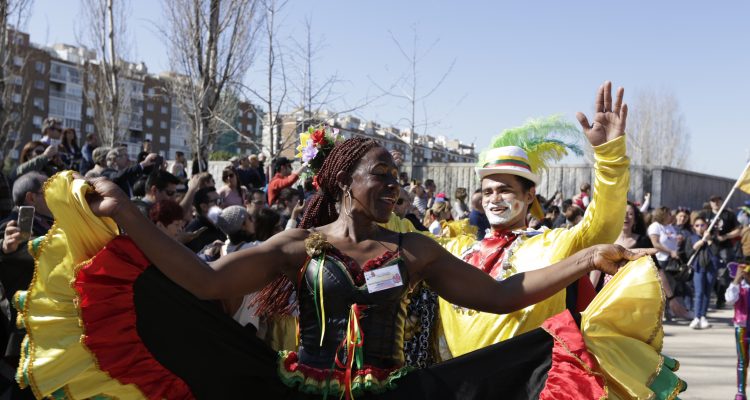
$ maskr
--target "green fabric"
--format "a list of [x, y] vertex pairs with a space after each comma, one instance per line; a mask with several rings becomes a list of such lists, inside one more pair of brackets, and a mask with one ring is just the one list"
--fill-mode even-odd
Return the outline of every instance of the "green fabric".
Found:
[[687, 383], [683, 381], [673, 372], [679, 367], [679, 363], [675, 360], [666, 356], [663, 356], [663, 364], [660, 372], [649, 387], [654, 392], [655, 396], [654, 398], [660, 400], [671, 400], [678, 399], [677, 395], [687, 389]]

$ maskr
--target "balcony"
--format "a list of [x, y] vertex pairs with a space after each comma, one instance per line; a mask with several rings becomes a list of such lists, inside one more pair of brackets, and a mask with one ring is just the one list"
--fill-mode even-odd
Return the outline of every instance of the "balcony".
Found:
[[65, 91], [57, 90], [50, 88], [49, 92], [51, 97], [55, 97], [58, 98], [63, 99], [67, 98]]
[[131, 119], [129, 125], [129, 129], [131, 130], [138, 131], [142, 131], [142, 120], [140, 119]]
[[67, 79], [66, 75], [64, 71], [54, 71], [54, 69], [50, 71], [50, 80], [62, 83], [66, 83]]

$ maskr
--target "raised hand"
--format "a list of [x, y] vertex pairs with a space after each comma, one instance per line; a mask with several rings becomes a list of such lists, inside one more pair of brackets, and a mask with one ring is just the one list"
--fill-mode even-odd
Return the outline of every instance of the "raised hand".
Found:
[[606, 81], [598, 90], [596, 98], [595, 112], [592, 125], [583, 112], [578, 112], [576, 116], [583, 129], [584, 132], [592, 146], [597, 146], [615, 139], [624, 135], [625, 131], [628, 108], [627, 105], [622, 103], [624, 93], [624, 89], [621, 87], [617, 89], [616, 100], [612, 104], [612, 85], [610, 81]]
[[618, 269], [628, 262], [647, 255], [652, 255], [656, 254], [657, 250], [652, 248], [644, 249], [627, 249], [619, 245], [609, 244], [605, 245], [597, 245], [587, 249], [590, 266], [592, 270], [598, 270], [614, 276]]

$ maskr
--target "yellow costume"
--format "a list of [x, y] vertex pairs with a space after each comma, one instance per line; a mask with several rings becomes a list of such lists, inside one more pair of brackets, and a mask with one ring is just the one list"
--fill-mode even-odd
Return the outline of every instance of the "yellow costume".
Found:
[[[622, 227], [629, 181], [629, 160], [625, 154], [626, 145], [624, 136], [593, 148], [595, 152], [595, 179], [593, 187], [593, 198], [580, 223], [571, 229], [552, 229], [532, 237], [520, 236], [509, 250], [511, 254], [508, 259], [511, 267], [503, 272], [503, 278], [522, 272], [538, 269], [559, 261], [582, 249], [596, 244], [611, 243], [617, 238]], [[565, 292], [564, 290], [541, 302], [510, 314], [498, 315], [467, 310], [440, 299], [440, 319], [448, 349], [454, 357], [522, 334], [540, 326], [543, 321], [565, 309]], [[449, 243], [446, 247], [455, 255], [460, 256], [466, 248]]]

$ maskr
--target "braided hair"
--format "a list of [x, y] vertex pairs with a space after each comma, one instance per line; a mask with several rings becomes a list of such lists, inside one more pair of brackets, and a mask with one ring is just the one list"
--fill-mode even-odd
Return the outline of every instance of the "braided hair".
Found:
[[380, 145], [373, 139], [356, 137], [337, 144], [326, 158], [316, 176], [319, 189], [317, 193], [312, 197], [299, 226], [303, 229], [325, 225], [334, 221], [339, 217], [336, 208], [336, 204], [341, 198], [343, 194], [336, 179], [336, 175], [340, 171], [351, 174], [353, 166], [370, 150]]
[[[339, 171], [350, 173], [355, 164], [371, 149], [379, 146], [378, 142], [372, 139], [356, 137], [336, 145], [326, 157], [316, 176], [319, 191], [311, 198], [299, 227], [303, 229], [325, 225], [334, 221], [339, 217], [335, 205], [341, 198], [343, 194], [336, 180], [336, 176]], [[294, 289], [294, 284], [285, 276], [281, 276], [260, 291], [251, 304], [257, 306], [256, 315], [263, 317], [270, 317], [282, 315], [291, 315], [296, 306], [295, 302], [290, 302]]]

